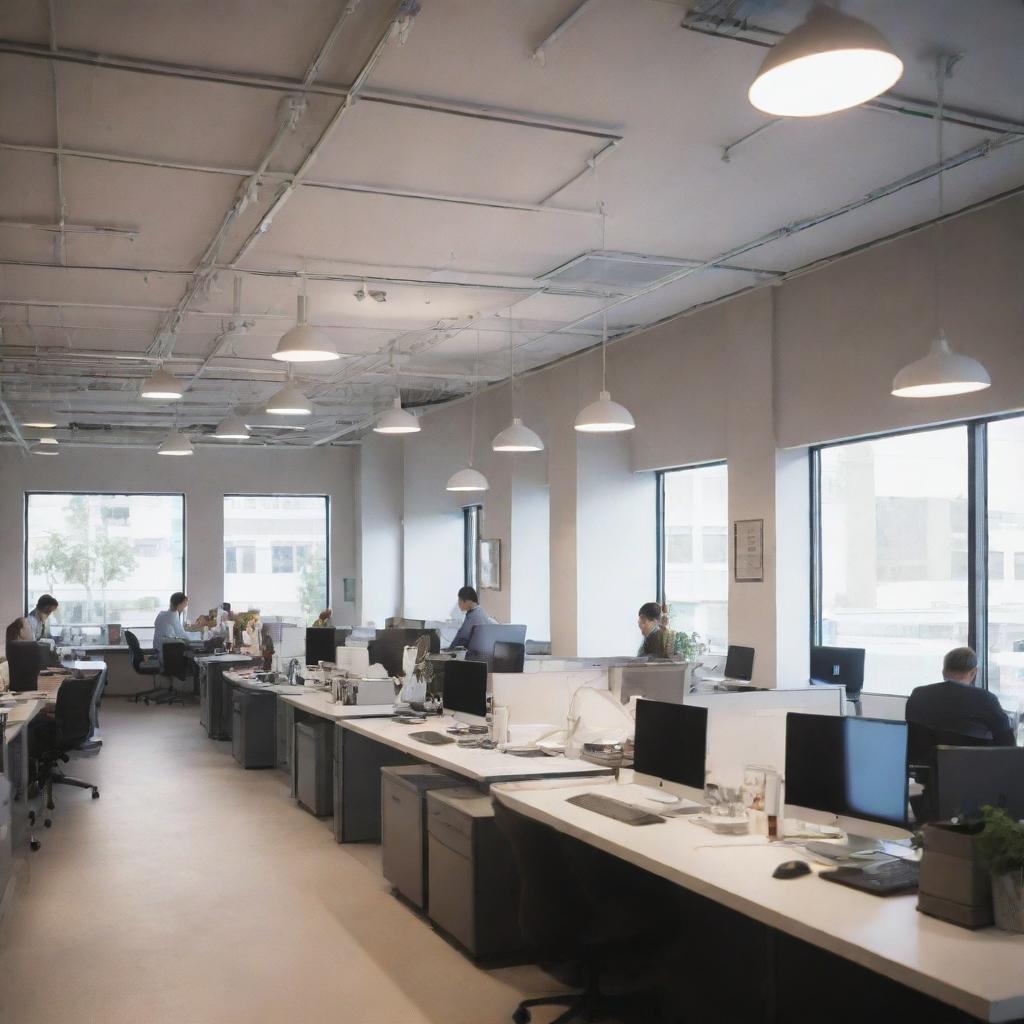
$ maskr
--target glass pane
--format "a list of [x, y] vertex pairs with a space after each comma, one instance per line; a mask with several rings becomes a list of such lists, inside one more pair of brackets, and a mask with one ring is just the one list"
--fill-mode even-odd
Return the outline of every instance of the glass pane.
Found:
[[61, 604], [49, 622], [51, 634], [57, 636], [59, 628], [118, 623], [127, 628], [152, 627], [156, 613], [167, 606], [169, 595], [183, 588], [183, 537], [184, 499], [182, 495], [154, 495], [72, 494], [27, 494], [26, 562], [27, 566], [27, 604], [30, 609], [44, 591], [53, 594]]
[[670, 626], [674, 629], [698, 633], [714, 652], [724, 652], [727, 646], [728, 551], [727, 468], [724, 464], [665, 472], [664, 477], [664, 521], [662, 526], [665, 543], [664, 565], [665, 599], [669, 609]]
[[989, 422], [987, 427], [988, 443], [988, 531], [989, 557], [988, 626], [988, 680], [990, 689], [997, 691], [1004, 705], [1012, 709], [1018, 700], [1024, 705], [1024, 417]]
[[964, 426], [828, 447], [821, 453], [822, 643], [829, 645], [865, 648], [865, 689], [876, 693], [909, 693], [915, 686], [940, 680], [943, 653], [968, 641], [967, 533], [967, 431]]
[[258, 609], [264, 618], [279, 618], [298, 624], [310, 624], [328, 603], [327, 545], [328, 539], [328, 501], [325, 496], [247, 495], [224, 497], [224, 534], [225, 556], [224, 599], [232, 604], [234, 611]]
[[480, 531], [480, 518], [483, 506], [473, 505], [463, 507], [464, 521], [464, 571], [465, 585], [477, 589], [479, 585], [479, 576], [480, 564], [479, 553]]

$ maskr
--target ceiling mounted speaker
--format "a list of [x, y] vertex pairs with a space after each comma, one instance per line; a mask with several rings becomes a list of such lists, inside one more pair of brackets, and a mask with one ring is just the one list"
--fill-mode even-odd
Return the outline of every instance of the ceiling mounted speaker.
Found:
[[808, 117], [822, 115], [854, 107], [876, 97], [893, 86], [903, 74], [903, 63], [883, 35], [869, 23], [822, 4], [815, 4], [804, 22], [771, 47], [748, 93], [749, 101], [758, 109], [774, 116]]

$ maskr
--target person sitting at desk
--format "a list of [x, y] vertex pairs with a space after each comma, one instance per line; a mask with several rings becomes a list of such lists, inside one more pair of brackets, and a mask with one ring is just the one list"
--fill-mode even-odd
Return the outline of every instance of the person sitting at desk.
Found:
[[473, 628], [478, 625], [494, 624], [495, 620], [480, 606], [477, 591], [472, 587], [464, 586], [458, 590], [457, 599], [458, 607], [464, 614], [464, 619], [448, 650], [459, 648], [467, 648]]
[[643, 637], [637, 656], [641, 657], [645, 656], [663, 658], [670, 658], [674, 652], [674, 632], [663, 623], [663, 614], [661, 606], [655, 602], [647, 602], [640, 607], [638, 614], [638, 627]]
[[968, 646], [950, 650], [945, 656], [942, 670], [943, 682], [916, 687], [909, 698], [906, 709], [906, 720], [940, 732], [948, 732], [990, 741], [995, 746], [1014, 746], [1016, 741], [1007, 717], [994, 693], [975, 687], [978, 662], [976, 653]]
[[[184, 622], [183, 617], [188, 605], [188, 598], [184, 593], [176, 592], [170, 596], [169, 607], [157, 614], [154, 624], [153, 645], [163, 668], [162, 647], [167, 641], [182, 641], [186, 643], [201, 639], [201, 632], [189, 631]], [[202, 621], [197, 621], [193, 626], [202, 627]]]
[[53, 612], [59, 607], [59, 603], [52, 595], [44, 594], [38, 600], [34, 609], [24, 618], [31, 635], [25, 639], [38, 640], [49, 636], [48, 620]]

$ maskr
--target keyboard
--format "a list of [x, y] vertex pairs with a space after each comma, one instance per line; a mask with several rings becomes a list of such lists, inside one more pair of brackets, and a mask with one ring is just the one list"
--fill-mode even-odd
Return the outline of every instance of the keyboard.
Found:
[[880, 896], [918, 891], [919, 863], [896, 859], [877, 865], [860, 868], [843, 867], [819, 873], [821, 878]]
[[420, 731], [409, 733], [409, 737], [417, 739], [420, 742], [431, 745], [439, 745], [450, 744], [456, 742], [453, 738], [435, 731]]
[[568, 802], [583, 808], [624, 823], [634, 826], [649, 825], [664, 822], [662, 818], [643, 809], [598, 793], [585, 793], [568, 798]]

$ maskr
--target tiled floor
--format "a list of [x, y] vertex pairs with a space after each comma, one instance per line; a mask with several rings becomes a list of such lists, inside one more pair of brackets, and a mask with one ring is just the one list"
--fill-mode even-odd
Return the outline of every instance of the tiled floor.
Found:
[[[328, 822], [318, 821], [293, 805], [282, 772], [238, 769], [226, 743], [212, 743], [200, 729], [196, 708], [146, 708], [111, 700], [102, 711], [104, 748], [98, 757], [71, 763], [72, 773], [99, 783], [103, 796], [94, 802], [86, 791], [58, 788], [53, 829], [41, 832], [43, 847], [31, 859], [31, 876], [0, 928], [0, 1023], [5, 1024], [338, 1024], [497, 1024], [508, 1020], [518, 998], [558, 990], [555, 982], [532, 965], [483, 972], [392, 896], [382, 877], [378, 846], [337, 846]], [[554, 1013], [535, 1016], [538, 1024]]]

